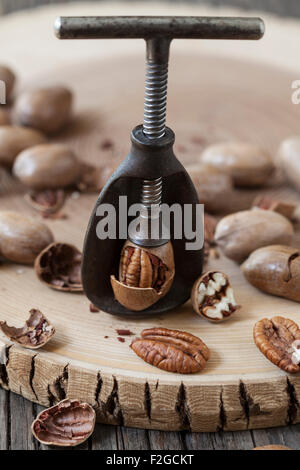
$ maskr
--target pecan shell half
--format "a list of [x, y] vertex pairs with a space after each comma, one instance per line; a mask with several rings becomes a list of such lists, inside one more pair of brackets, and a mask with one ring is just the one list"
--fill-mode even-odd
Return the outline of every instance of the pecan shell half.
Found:
[[209, 271], [196, 280], [192, 289], [191, 298], [193, 307], [196, 313], [208, 320], [216, 323], [228, 319], [234, 312], [241, 307], [237, 304], [235, 300], [234, 294], [227, 275], [221, 272], [213, 271]]
[[172, 330], [163, 328], [152, 328], [143, 330], [140, 338], [134, 339], [130, 346], [136, 354], [146, 362], [165, 371], [183, 374], [187, 374], [199, 372], [204, 369], [209, 358], [210, 354], [208, 347], [197, 337], [189, 333], [176, 330]]
[[[278, 316], [271, 319], [263, 319], [257, 322], [254, 327], [253, 333], [255, 344], [266, 357], [269, 360], [274, 364], [283, 370], [289, 373], [296, 373], [300, 371], [300, 367], [295, 358], [295, 354], [296, 348], [294, 344], [300, 340], [300, 330], [297, 324], [293, 321], [289, 319]], [[300, 357], [298, 361], [300, 363]]]
[[51, 339], [55, 332], [55, 328], [39, 310], [35, 309], [30, 309], [30, 316], [23, 327], [17, 328], [12, 326], [8, 326], [6, 322], [0, 322], [0, 328], [3, 333], [12, 341], [20, 345], [25, 348], [37, 349], [43, 346]]
[[34, 191], [27, 193], [24, 197], [27, 203], [34, 209], [38, 211], [44, 215], [53, 214], [57, 213], [63, 205], [65, 201], [65, 192], [60, 189], [43, 189], [45, 190]]
[[34, 436], [37, 440], [43, 444], [50, 445], [54, 445], [64, 447], [76, 446], [86, 441], [94, 431], [96, 415], [94, 409], [88, 403], [81, 403], [77, 400], [73, 400], [65, 399], [56, 405], [41, 412], [33, 423], [31, 428]]
[[82, 292], [83, 288], [81, 278], [81, 264], [82, 256], [78, 249], [72, 245], [61, 243], [52, 243], [41, 252], [35, 261], [35, 270], [39, 279], [53, 289], [70, 292]]
[[115, 297], [118, 302], [127, 308], [134, 311], [144, 310], [155, 303], [167, 294], [172, 285], [175, 273], [173, 248], [170, 242], [158, 247], [152, 248], [142, 248], [127, 240], [122, 250], [119, 269], [119, 281], [112, 274], [111, 283]]

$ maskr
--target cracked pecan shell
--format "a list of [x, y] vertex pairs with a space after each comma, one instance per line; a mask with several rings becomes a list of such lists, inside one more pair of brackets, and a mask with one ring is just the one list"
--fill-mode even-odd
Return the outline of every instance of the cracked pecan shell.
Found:
[[252, 253], [242, 266], [242, 270], [247, 280], [254, 286], [264, 292], [299, 302], [300, 302], [300, 250], [298, 249], [282, 245], [273, 245], [256, 250]]
[[127, 240], [122, 250], [119, 269], [119, 282], [112, 274], [111, 282], [116, 300], [128, 309], [135, 311], [143, 310], [152, 305], [165, 296], [171, 287], [175, 273], [173, 248], [170, 242], [159, 247], [151, 248], [142, 248]]
[[46, 189], [44, 190], [40, 190], [34, 191], [27, 193], [24, 197], [27, 203], [34, 209], [38, 211], [43, 214], [53, 214], [58, 212], [64, 204], [65, 200], [65, 192], [60, 189]]
[[63, 447], [76, 446], [86, 441], [94, 431], [96, 415], [94, 410], [88, 403], [81, 403], [77, 400], [73, 400], [65, 399], [56, 405], [41, 412], [33, 423], [31, 428], [34, 436], [37, 440], [43, 444], [50, 445], [54, 445]]
[[6, 322], [0, 322], [0, 329], [10, 340], [19, 344], [25, 348], [37, 349], [43, 346], [51, 339], [55, 332], [55, 328], [39, 310], [35, 309], [30, 309], [30, 316], [23, 327], [17, 328], [12, 326], [8, 326]]
[[191, 298], [193, 307], [196, 313], [208, 320], [215, 323], [223, 321], [229, 318], [234, 312], [241, 307], [236, 303], [232, 287], [226, 274], [216, 271], [209, 271], [196, 280], [192, 289]]
[[270, 210], [278, 213], [291, 220], [292, 220], [297, 206], [294, 204], [283, 201], [277, 200], [263, 196], [257, 196], [254, 200], [252, 206], [253, 209], [258, 208], [266, 210]]
[[297, 324], [289, 319], [278, 316], [271, 319], [263, 319], [257, 322], [254, 327], [253, 334], [254, 340], [256, 345], [265, 356], [269, 360], [274, 364], [283, 370], [289, 373], [296, 373], [300, 371], [300, 367], [298, 363], [300, 360], [300, 355], [297, 355], [299, 359], [296, 363], [295, 358], [295, 352], [297, 348], [295, 344], [297, 345], [300, 339], [300, 330]]
[[72, 292], [80, 292], [83, 290], [81, 278], [81, 264], [82, 256], [78, 249], [72, 245], [60, 243], [52, 243], [41, 252], [35, 261], [35, 270], [39, 279], [50, 287], [57, 290]]
[[199, 372], [204, 369], [209, 358], [210, 354], [208, 348], [202, 340], [190, 333], [162, 328], [143, 329], [140, 338], [134, 339], [130, 346], [136, 354], [146, 362], [165, 371], [183, 374], [187, 374]]

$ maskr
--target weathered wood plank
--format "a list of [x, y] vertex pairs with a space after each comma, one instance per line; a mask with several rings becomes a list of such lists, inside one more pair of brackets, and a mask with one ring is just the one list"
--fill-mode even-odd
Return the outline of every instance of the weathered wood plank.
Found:
[[0, 450], [7, 450], [9, 445], [9, 436], [10, 432], [9, 427], [9, 392], [1, 388], [0, 389]]
[[240, 432], [221, 432], [212, 434], [212, 438], [213, 444], [215, 450], [249, 450], [253, 449], [254, 445], [252, 437], [250, 431], [242, 431]]
[[180, 432], [176, 432], [154, 431], [150, 430], [148, 431], [150, 446], [150, 450], [184, 450], [184, 447]]
[[97, 424], [92, 438], [92, 450], [117, 450], [118, 448], [117, 432], [118, 428], [112, 425], [107, 425]]
[[185, 447], [189, 450], [214, 450], [214, 445], [212, 437], [213, 433], [197, 433], [185, 432], [187, 433], [183, 433], [183, 440], [185, 444]]
[[38, 447], [37, 443], [32, 434], [30, 428], [32, 423], [35, 418], [34, 405], [21, 396], [17, 395], [14, 393], [10, 393], [10, 425], [11, 429], [10, 444], [10, 450], [36, 450]]
[[132, 446], [134, 445], [134, 450], [149, 450], [150, 448], [148, 433], [146, 430], [142, 429], [131, 428], [121, 427], [120, 430], [122, 434], [122, 438], [123, 442], [124, 450], [132, 450]]

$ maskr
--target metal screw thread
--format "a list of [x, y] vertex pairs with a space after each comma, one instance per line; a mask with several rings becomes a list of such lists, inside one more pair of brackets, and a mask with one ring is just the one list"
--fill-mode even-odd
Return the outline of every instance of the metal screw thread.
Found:
[[162, 189], [162, 179], [160, 176], [159, 178], [152, 180], [143, 180], [142, 191], [142, 199], [141, 203], [146, 209], [150, 210], [152, 205], [158, 206], [158, 208], [161, 203]]
[[158, 64], [148, 60], [146, 68], [145, 98], [144, 105], [144, 115], [143, 132], [150, 138], [160, 138], [164, 136], [165, 132], [166, 111], [167, 97], [168, 67], [168, 63]]
[[[165, 131], [167, 96], [168, 72], [168, 63], [158, 64], [148, 60], [146, 67], [145, 95], [144, 106], [144, 117], [143, 130], [144, 134], [151, 139], [164, 137]], [[154, 205], [159, 207], [161, 203], [162, 189], [162, 178], [158, 178], [154, 180], [144, 180], [142, 188], [142, 203], [148, 210]]]

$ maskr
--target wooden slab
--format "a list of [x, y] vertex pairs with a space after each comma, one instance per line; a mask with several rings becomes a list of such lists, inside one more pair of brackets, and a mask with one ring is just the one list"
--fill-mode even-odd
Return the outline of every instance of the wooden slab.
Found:
[[[237, 265], [224, 257], [211, 262], [210, 267], [221, 269], [229, 274], [239, 303], [244, 307], [229, 322], [219, 325], [209, 324], [194, 314], [189, 303], [173, 312], [153, 319], [126, 320], [103, 313], [90, 313], [88, 300], [82, 295], [55, 292], [40, 284], [31, 268], [14, 265], [0, 265], [1, 319], [13, 324], [23, 324], [31, 308], [40, 308], [56, 327], [56, 336], [43, 350], [35, 351], [24, 350], [0, 338], [0, 384], [46, 407], [67, 396], [90, 402], [96, 408], [98, 421], [153, 429], [205, 431], [252, 429], [300, 422], [300, 377], [289, 377], [266, 360], [255, 347], [252, 338], [253, 324], [260, 318], [277, 314], [287, 316], [300, 323], [300, 304], [262, 294], [246, 283]], [[189, 42], [180, 50], [175, 47], [171, 56], [168, 124], [176, 133], [176, 153], [184, 164], [196, 163], [204, 146], [223, 139], [244, 139], [264, 145], [274, 155], [281, 139], [299, 132], [300, 108], [291, 104], [291, 83], [298, 74], [250, 61], [226, 59], [224, 54], [208, 56]], [[21, 89], [38, 83], [61, 82], [73, 87], [76, 96], [76, 112], [72, 125], [55, 140], [70, 143], [82, 160], [96, 164], [118, 162], [129, 151], [129, 132], [143, 117], [144, 46], [141, 42], [134, 53], [127, 48], [96, 51], [95, 42], [76, 45], [69, 42], [57, 47], [58, 64], [54, 67], [55, 47], [49, 48], [49, 71], [41, 73], [47, 60], [40, 52], [40, 61], [33, 61], [34, 74], [23, 64], [25, 81], [20, 84]], [[163, 326], [185, 330], [201, 337], [211, 349], [212, 357], [203, 373], [189, 376], [165, 373], [144, 363], [129, 348], [130, 339], [120, 344], [115, 328], [128, 328], [137, 333], [150, 326]], [[64, 208], [68, 220], [46, 221], [58, 241], [69, 242], [81, 247], [90, 212], [97, 195], [81, 195], [78, 199], [71, 196]], [[0, 208], [17, 210], [39, 217], [24, 202], [21, 188], [8, 175], [1, 183]], [[278, 185], [274, 178], [264, 192], [300, 203], [299, 195], [288, 187]], [[248, 206], [257, 193], [243, 190], [237, 199], [240, 207]], [[114, 144], [113, 150], [103, 150], [102, 144], [109, 137]], [[42, 21], [35, 21], [42, 33], [47, 16], [44, 12]], [[237, 45], [240, 51], [252, 49], [248, 42], [246, 46]], [[299, 229], [294, 244], [300, 246]], [[67, 60], [62, 66], [62, 47]], [[279, 61], [273, 51], [274, 63]], [[16, 26], [18, 18], [10, 21]], [[81, 61], [76, 62], [77, 52]], [[84, 55], [94, 59], [82, 59]]]
[[[282, 314], [300, 322], [299, 304], [262, 294], [246, 283], [237, 265], [223, 257], [211, 262], [211, 267], [221, 269], [229, 274], [236, 293], [237, 300], [244, 308], [229, 321], [221, 325], [209, 324], [194, 314], [189, 303], [174, 312], [152, 319], [125, 320], [102, 313], [90, 313], [88, 300], [82, 295], [55, 292], [40, 284], [31, 268], [12, 265], [1, 265], [1, 319], [13, 324], [22, 324], [31, 308], [40, 308], [55, 324], [57, 331], [54, 339], [41, 351], [26, 351], [16, 346], [8, 346], [2, 340], [2, 384], [27, 398], [47, 406], [67, 396], [87, 401], [96, 406], [99, 421], [130, 426], [172, 430], [187, 428], [197, 431], [231, 430], [280, 425], [300, 420], [297, 397], [300, 381], [299, 377], [289, 377], [267, 361], [256, 348], [252, 339], [252, 329], [256, 320], [267, 315]], [[172, 57], [168, 121], [177, 133], [177, 154], [184, 163], [196, 162], [203, 145], [223, 139], [241, 138], [260, 143], [274, 153], [280, 139], [298, 131], [299, 108], [290, 104], [287, 88], [291, 78], [288, 74], [266, 67], [205, 56], [191, 57], [178, 55]], [[80, 158], [93, 163], [109, 163], [125, 155], [129, 147], [128, 132], [140, 119], [142, 110], [143, 78], [142, 57], [136, 56], [88, 63], [80, 69], [76, 66], [55, 70], [62, 82], [72, 85], [77, 97], [77, 112], [73, 123], [57, 140], [70, 142]], [[162, 326], [186, 330], [201, 337], [211, 349], [212, 356], [204, 373], [191, 376], [164, 373], [144, 363], [129, 348], [130, 339], [120, 344], [115, 328], [128, 328], [137, 333], [149, 326]], [[71, 242], [81, 247], [85, 229], [96, 195], [80, 195], [79, 199], [70, 198], [64, 208], [68, 220], [46, 221], [59, 241]], [[28, 208], [19, 189], [7, 176], [7, 186], [2, 188], [0, 209], [14, 209], [40, 217]], [[271, 180], [267, 193], [298, 201], [299, 197], [290, 188], [274, 186]], [[101, 143], [109, 137], [114, 143], [114, 150], [102, 150]], [[248, 204], [257, 192], [245, 191], [242, 195]], [[272, 83], [266, 91], [265, 83]], [[195, 137], [200, 138], [200, 143], [195, 143]]]

